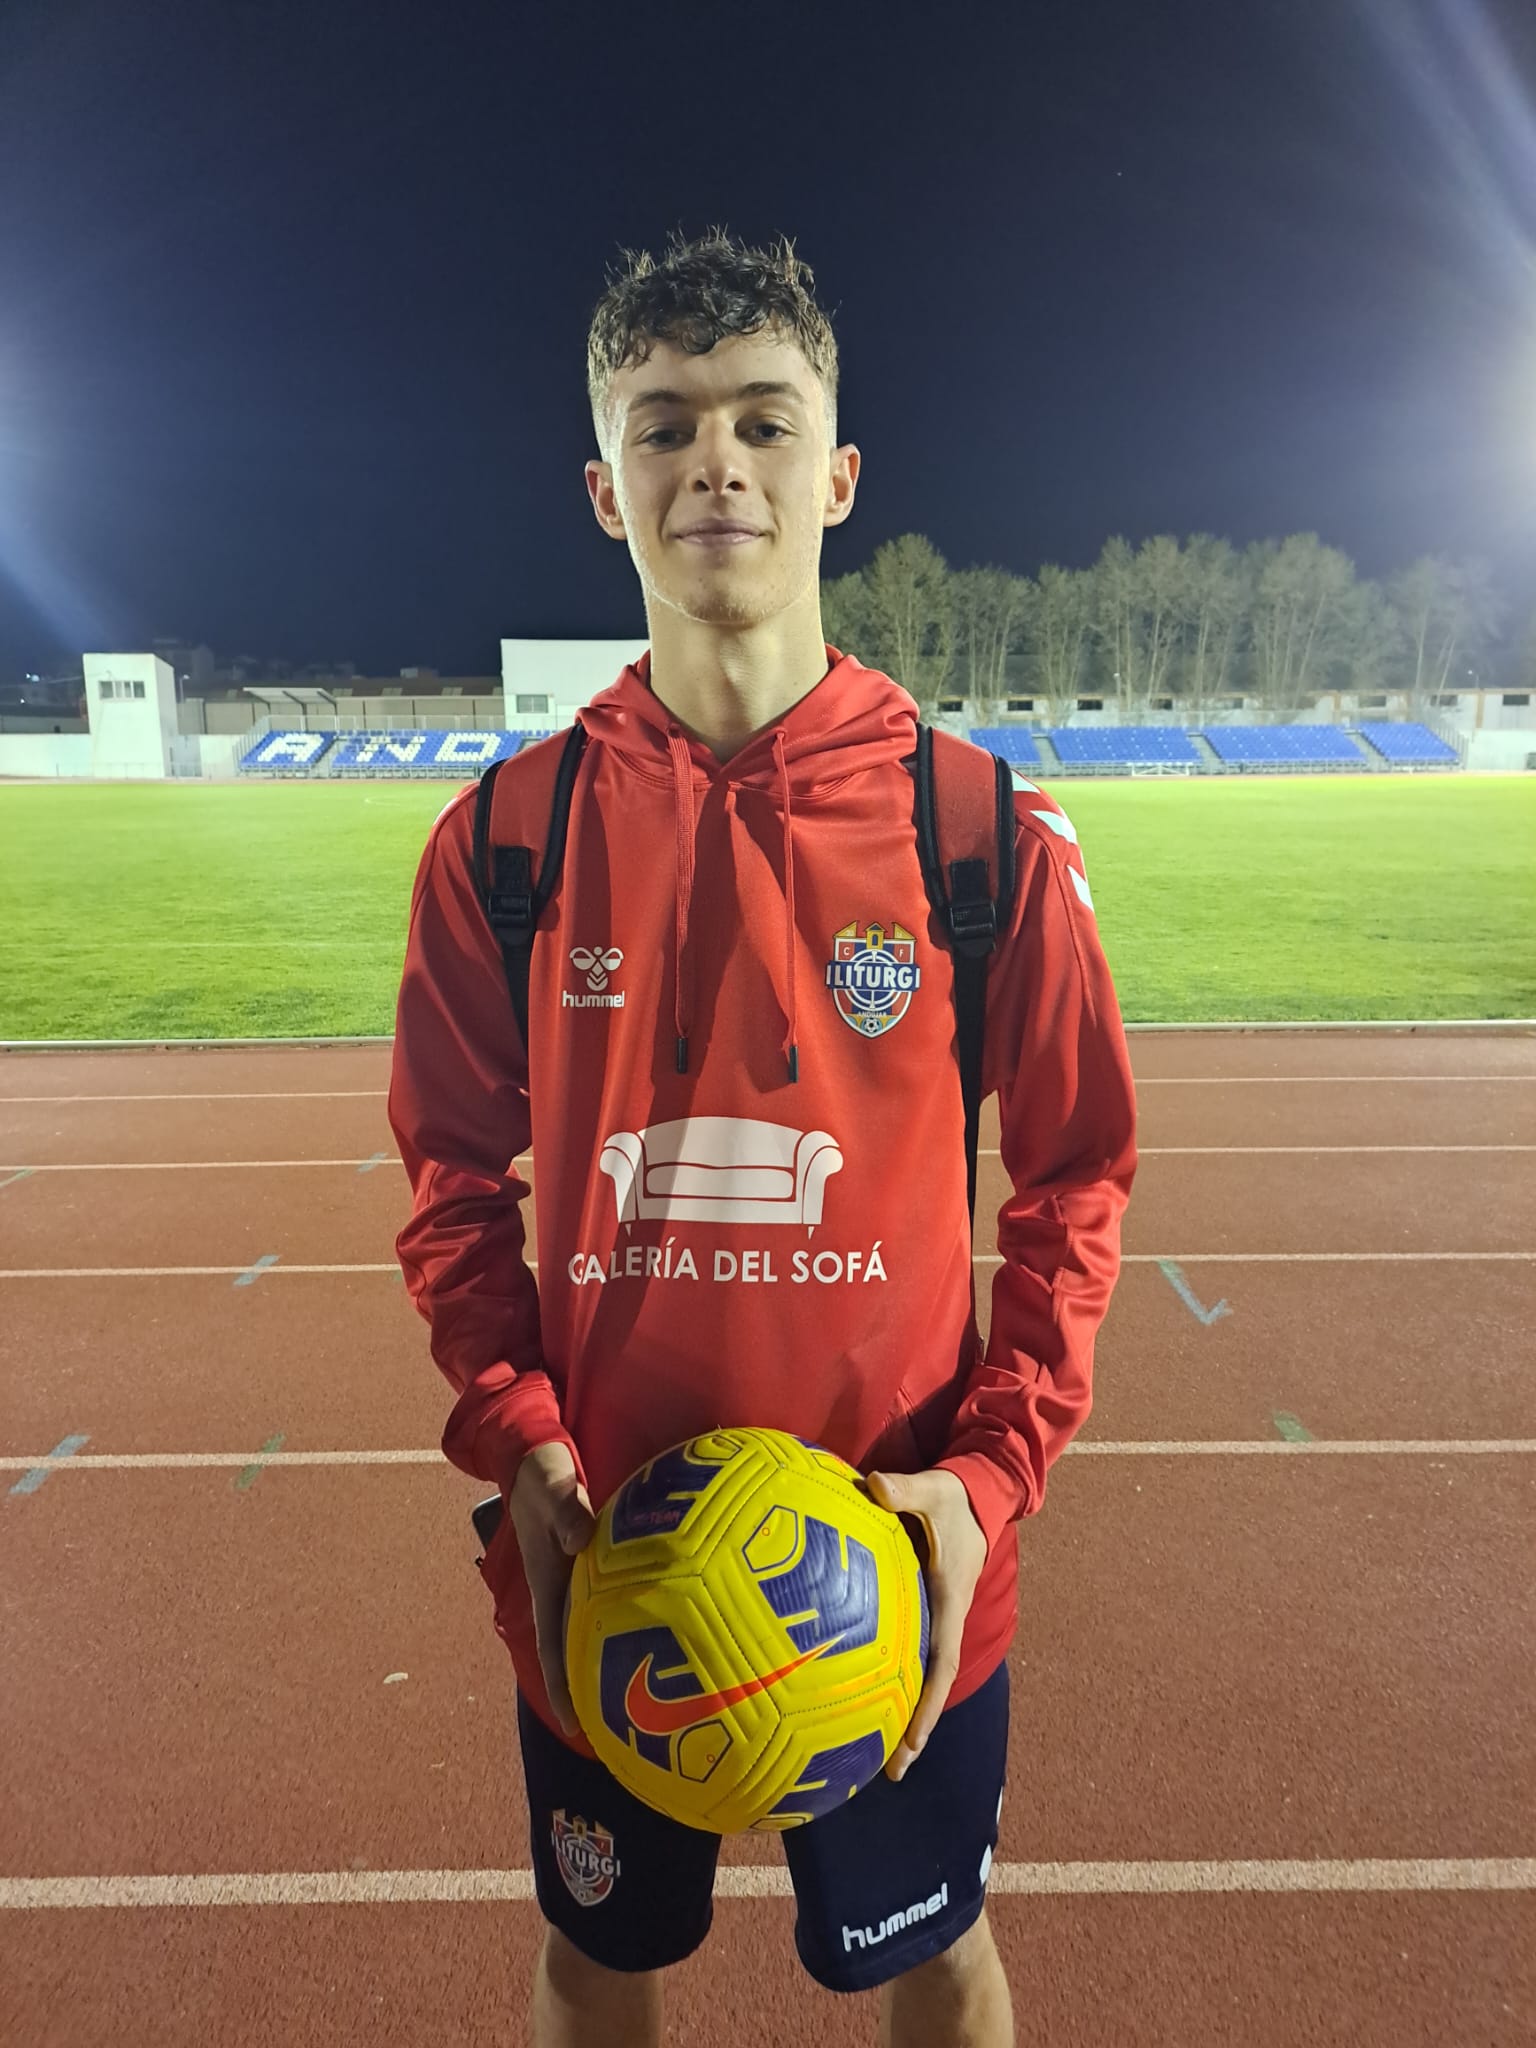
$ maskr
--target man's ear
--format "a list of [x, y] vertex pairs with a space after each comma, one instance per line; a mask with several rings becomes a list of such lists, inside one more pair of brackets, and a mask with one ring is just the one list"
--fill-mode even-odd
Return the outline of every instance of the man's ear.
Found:
[[860, 451], [855, 444], [849, 443], [833, 451], [824, 506], [823, 527], [842, 524], [852, 512], [861, 461]]
[[624, 524], [618, 509], [611, 468], [609, 462], [593, 459], [585, 465], [585, 477], [595, 516], [605, 532], [611, 537], [621, 540], [626, 538]]

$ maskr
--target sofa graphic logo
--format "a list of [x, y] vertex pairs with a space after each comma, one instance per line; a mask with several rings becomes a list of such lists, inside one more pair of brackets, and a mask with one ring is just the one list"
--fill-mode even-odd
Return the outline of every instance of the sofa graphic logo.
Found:
[[622, 950], [612, 947], [596, 949], [578, 947], [571, 950], [569, 957], [574, 967], [586, 977], [587, 991], [579, 996], [568, 990], [562, 991], [562, 1006], [576, 1008], [599, 1007], [613, 1008], [624, 1007], [625, 993], [609, 991], [609, 980], [625, 959]]
[[602, 1148], [598, 1166], [612, 1181], [618, 1221], [624, 1225], [651, 1219], [729, 1223], [782, 1223], [813, 1228], [821, 1222], [825, 1183], [843, 1167], [843, 1156], [837, 1141], [825, 1131], [806, 1131], [761, 1120], [708, 1116], [682, 1119], [609, 1135]]
[[855, 921], [834, 934], [834, 955], [826, 970], [826, 985], [832, 990], [839, 1015], [859, 1035], [871, 1038], [891, 1030], [905, 1015], [922, 976], [915, 960], [915, 936], [897, 924], [870, 924], [861, 929]]
[[615, 1854], [612, 1834], [597, 1824], [590, 1824], [579, 1816], [569, 1823], [562, 1808], [553, 1813], [552, 1837], [561, 1877], [574, 1899], [582, 1906], [595, 1906], [608, 1897], [621, 1871]]

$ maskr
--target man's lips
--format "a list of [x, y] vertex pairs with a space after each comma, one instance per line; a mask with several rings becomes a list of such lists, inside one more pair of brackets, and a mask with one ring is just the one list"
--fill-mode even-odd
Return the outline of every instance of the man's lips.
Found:
[[714, 547], [739, 545], [762, 537], [759, 533], [736, 530], [706, 530], [685, 533], [677, 537], [684, 542], [698, 546]]

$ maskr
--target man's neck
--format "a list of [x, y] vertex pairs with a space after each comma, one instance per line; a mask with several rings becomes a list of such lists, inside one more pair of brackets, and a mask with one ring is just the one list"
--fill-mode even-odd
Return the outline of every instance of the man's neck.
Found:
[[828, 670], [818, 602], [748, 627], [732, 628], [702, 623], [668, 611], [651, 618], [651, 687], [654, 695], [688, 731], [704, 743], [722, 762], [730, 759], [757, 733], [774, 722], [821, 681]]

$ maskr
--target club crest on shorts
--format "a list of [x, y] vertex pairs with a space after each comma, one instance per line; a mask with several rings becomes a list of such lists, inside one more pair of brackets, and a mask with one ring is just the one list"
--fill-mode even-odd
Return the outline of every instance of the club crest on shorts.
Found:
[[607, 1899], [620, 1872], [611, 1833], [578, 1817], [569, 1823], [562, 1808], [553, 1813], [552, 1837], [561, 1877], [574, 1899], [583, 1906], [593, 1906]]
[[860, 1035], [871, 1038], [889, 1031], [904, 1017], [920, 981], [913, 934], [898, 925], [872, 923], [862, 928], [854, 921], [834, 934], [834, 955], [826, 970], [826, 983], [845, 1022]]

